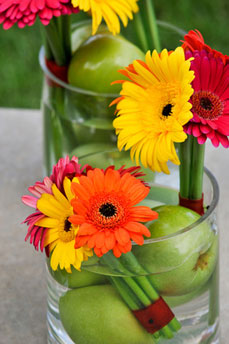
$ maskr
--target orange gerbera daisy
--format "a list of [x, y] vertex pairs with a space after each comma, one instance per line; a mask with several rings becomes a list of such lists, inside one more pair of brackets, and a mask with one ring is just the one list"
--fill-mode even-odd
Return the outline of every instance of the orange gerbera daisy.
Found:
[[129, 173], [122, 175], [117, 171], [109, 167], [106, 171], [96, 169], [88, 171], [87, 176], [82, 176], [78, 177], [80, 184], [72, 183], [72, 190], [76, 197], [72, 200], [72, 204], [75, 215], [70, 216], [69, 221], [76, 225], [80, 225], [75, 242], [75, 248], [80, 248], [87, 244], [89, 248], [93, 248], [96, 255], [100, 257], [104, 254], [111, 250], [116, 257], [120, 257], [122, 253], [130, 252], [132, 247], [131, 240], [142, 246], [144, 240], [143, 235], [150, 238], [150, 232], [146, 226], [138, 222], [144, 222], [153, 220], [157, 218], [158, 214], [145, 206], [135, 206], [149, 194], [149, 188]]

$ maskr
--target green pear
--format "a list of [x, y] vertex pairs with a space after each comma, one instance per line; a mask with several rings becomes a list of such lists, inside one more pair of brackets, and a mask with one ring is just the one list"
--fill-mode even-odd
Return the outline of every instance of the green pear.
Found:
[[72, 267], [72, 273], [68, 273], [65, 269], [61, 270], [58, 266], [58, 269], [55, 271], [51, 269], [49, 259], [47, 261], [47, 265], [50, 272], [52, 276], [56, 281], [62, 285], [72, 289], [77, 288], [94, 285], [106, 284], [107, 280], [105, 276], [100, 274], [95, 273], [84, 270], [79, 271]]
[[[133, 251], [141, 264], [151, 273], [150, 278], [154, 286], [160, 294], [170, 296], [184, 295], [195, 291], [204, 286], [210, 277], [214, 269], [217, 260], [218, 248], [218, 240], [207, 221], [202, 222], [204, 223], [199, 224], [177, 236], [172, 236], [167, 240], [146, 244], [142, 247], [138, 246], [133, 246]], [[171, 235], [191, 225], [200, 219], [200, 215], [191, 210], [180, 206], [163, 205], [153, 209], [159, 214], [158, 219], [148, 224], [148, 227], [151, 233], [151, 238], [159, 238], [167, 235]]]
[[184, 295], [176, 296], [163, 296], [163, 298], [165, 301], [169, 306], [172, 310], [175, 307], [177, 307], [192, 301], [193, 299], [198, 297], [203, 294], [208, 290], [209, 286], [210, 283], [208, 281], [202, 288], [193, 291]]
[[114, 94], [119, 92], [121, 88], [119, 84], [111, 86], [110, 83], [116, 80], [125, 79], [118, 71], [131, 63], [136, 59], [144, 59], [144, 53], [139, 48], [128, 41], [120, 35], [114, 36], [110, 33], [106, 32], [102, 32], [89, 38], [75, 51], [71, 60], [68, 71], [68, 79], [69, 83], [81, 89], [93, 91], [97, 93], [105, 93]]
[[154, 341], [151, 335], [143, 328], [123, 301], [116, 290], [110, 285], [105, 285], [101, 286], [92, 286], [68, 291], [64, 296], [60, 298], [59, 304], [60, 316], [63, 325], [66, 331], [74, 343], [81, 344], [153, 344]]

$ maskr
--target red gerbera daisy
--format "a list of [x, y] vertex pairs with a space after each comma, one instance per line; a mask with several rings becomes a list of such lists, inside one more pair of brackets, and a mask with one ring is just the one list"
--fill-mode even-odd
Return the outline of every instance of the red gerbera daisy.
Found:
[[220, 57], [217, 58], [211, 53], [206, 52], [205, 50], [191, 52], [190, 50], [186, 52], [186, 58], [194, 57], [194, 59], [191, 63], [191, 68], [195, 74], [195, 78], [192, 83], [192, 85], [194, 92], [191, 98], [193, 117], [188, 124], [185, 125], [185, 131], [190, 135], [197, 137], [198, 143], [203, 144], [208, 137], [216, 147], [221, 143], [225, 148], [229, 147], [229, 141], [227, 136], [229, 135], [229, 65], [225, 65]]
[[156, 219], [158, 214], [147, 207], [143, 206], [135, 206], [146, 197], [149, 192], [149, 188], [129, 173], [122, 174], [112, 168], [109, 168], [104, 171], [97, 169], [88, 171], [87, 176], [83, 176], [79, 177], [79, 184], [72, 182], [72, 191], [77, 197], [71, 201], [76, 215], [72, 215], [68, 220], [74, 224], [79, 224], [80, 228], [76, 237], [75, 248], [79, 248], [87, 244], [89, 248], [93, 248], [95, 253], [99, 257], [111, 250], [116, 257], [120, 257], [122, 253], [130, 252], [132, 247], [131, 240], [135, 241], [137, 244], [142, 245], [144, 241], [143, 235], [150, 238], [150, 231], [140, 222], [144, 222]]
[[192, 52], [194, 52], [196, 50], [200, 51], [204, 50], [212, 53], [215, 58], [220, 57], [223, 61], [224, 64], [229, 61], [229, 57], [226, 55], [224, 55], [220, 52], [211, 48], [209, 45], [205, 44], [204, 39], [201, 33], [197, 30], [190, 30], [184, 37], [183, 45], [182, 46], [185, 51], [189, 50]]
[[58, 17], [62, 15], [67, 15], [78, 12], [78, 8], [74, 8], [71, 4], [71, 0], [0, 0], [0, 23], [3, 23], [3, 28], [8, 29], [17, 23], [19, 28], [22, 28], [27, 25], [32, 26], [35, 21], [38, 15], [43, 25], [48, 25], [53, 16]]

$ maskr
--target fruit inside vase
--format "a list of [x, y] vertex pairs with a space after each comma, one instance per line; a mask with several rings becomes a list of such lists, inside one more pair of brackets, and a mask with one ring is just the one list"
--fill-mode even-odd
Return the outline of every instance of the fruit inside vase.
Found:
[[[211, 338], [216, 330], [218, 315], [218, 307], [216, 303], [218, 290], [217, 276], [218, 272], [218, 237], [214, 211], [208, 216], [202, 217], [193, 211], [177, 205], [178, 193], [174, 188], [157, 185], [152, 185], [149, 197], [143, 204], [150, 205], [159, 213], [158, 219], [148, 223], [147, 226], [151, 233], [151, 237], [145, 241], [143, 246], [133, 245], [132, 252], [146, 273], [143, 277], [137, 272], [133, 272], [128, 265], [128, 259], [122, 261], [126, 261], [125, 272], [117, 270], [117, 266], [107, 266], [95, 256], [90, 258], [83, 264], [81, 272], [74, 270], [69, 274], [59, 269], [49, 274], [49, 308], [52, 312], [52, 316], [48, 315], [51, 331], [56, 332], [52, 325], [54, 318], [60, 329], [64, 330], [66, 343], [87, 344], [103, 344], [107, 343], [120, 344], [185, 343], [211, 343]], [[166, 302], [181, 323], [181, 329], [173, 338], [167, 339], [163, 335], [158, 338], [145, 330], [121, 296], [114, 283], [115, 278], [126, 278], [126, 270], [131, 271], [131, 278], [143, 278], [147, 276], [157, 292]]]

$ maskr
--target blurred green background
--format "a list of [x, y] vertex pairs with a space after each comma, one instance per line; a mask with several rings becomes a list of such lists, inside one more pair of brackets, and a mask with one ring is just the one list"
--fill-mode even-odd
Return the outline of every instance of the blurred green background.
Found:
[[[28, 27], [23, 29], [18, 29], [16, 26], [6, 31], [0, 28], [0, 45], [1, 49], [0, 60], [1, 69], [0, 96], [0, 107], [39, 108], [40, 102], [42, 83], [42, 73], [39, 67], [38, 58], [38, 53], [42, 42], [40, 30], [39, 22], [37, 19], [37, 23], [32, 27]], [[196, 28], [200, 30], [205, 39], [206, 43], [228, 55], [229, 53], [228, 16], [229, 12], [229, 4], [228, 0], [155, 0], [155, 7], [157, 18], [164, 21], [167, 21], [187, 31]]]

